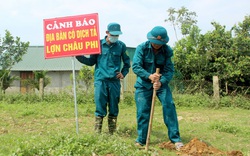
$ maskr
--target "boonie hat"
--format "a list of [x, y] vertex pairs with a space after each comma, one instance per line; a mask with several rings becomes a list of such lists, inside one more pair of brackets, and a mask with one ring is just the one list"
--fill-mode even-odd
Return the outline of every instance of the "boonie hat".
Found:
[[147, 34], [147, 38], [150, 42], [161, 45], [166, 44], [169, 40], [169, 38], [167, 34], [167, 30], [164, 27], [160, 26], [156, 26]]
[[111, 35], [121, 35], [122, 34], [120, 26], [118, 23], [110, 23], [107, 27], [107, 29]]

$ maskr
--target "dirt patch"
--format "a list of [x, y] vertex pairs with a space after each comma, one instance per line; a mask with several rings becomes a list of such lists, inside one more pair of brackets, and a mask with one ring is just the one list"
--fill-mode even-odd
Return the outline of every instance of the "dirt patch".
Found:
[[[224, 155], [231, 156], [243, 156], [243, 153], [239, 151], [235, 151], [225, 152], [208, 145], [208, 144], [196, 138], [194, 138], [188, 143], [183, 146], [180, 151], [177, 152], [177, 155], [188, 156], [196, 156], [213, 155], [220, 156]], [[173, 143], [169, 142], [164, 142], [159, 144], [159, 147], [163, 149], [174, 150], [175, 150], [175, 147]]]
[[0, 129], [0, 134], [3, 134], [8, 133], [8, 129], [7, 131], [5, 128], [1, 128], [3, 129]]

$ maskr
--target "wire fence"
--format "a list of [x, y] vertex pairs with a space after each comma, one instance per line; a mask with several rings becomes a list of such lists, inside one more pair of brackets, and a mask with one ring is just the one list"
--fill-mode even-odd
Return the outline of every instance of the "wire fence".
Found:
[[[190, 80], [186, 80], [172, 79], [169, 84], [170, 87], [173, 92], [174, 93], [183, 94], [187, 94], [204, 93], [208, 95], [213, 95], [213, 82], [209, 81], [202, 80], [198, 81]], [[133, 72], [131, 68], [130, 71], [126, 77], [122, 80], [121, 81], [121, 96], [124, 92], [129, 93], [134, 93], [135, 90], [134, 85], [136, 81], [136, 76]], [[238, 86], [231, 90], [227, 92], [224, 86], [223, 85], [220, 89], [220, 94], [223, 95], [227, 94], [228, 95], [235, 95], [240, 94], [246, 96], [250, 96], [250, 86]], [[92, 84], [92, 87], [88, 88], [88, 92], [90, 93], [90, 92], [94, 93], [94, 88]], [[228, 84], [229, 86], [231, 85], [229, 84]]]
[[[213, 92], [213, 84], [212, 82], [204, 81], [199, 81], [181, 80], [176, 80], [174, 79], [170, 81], [169, 85], [172, 90], [172, 91], [180, 93], [189, 93], [191, 94], [197, 92], [204, 92], [210, 94], [214, 93]], [[135, 90], [134, 85], [136, 81], [136, 76], [131, 70], [127, 76], [126, 76], [124, 80], [121, 81], [123, 87], [123, 91], [126, 92], [134, 92]]]
[[[176, 93], [187, 94], [202, 93], [206, 93], [210, 95], [214, 94], [213, 93], [213, 84], [212, 82], [204, 81], [200, 81], [182, 80], [174, 80], [174, 79], [170, 81], [169, 85], [172, 91]], [[127, 79], [126, 79], [122, 81], [123, 87], [123, 91], [126, 92], [134, 92], [135, 90], [134, 85], [136, 80], [136, 76], [130, 77], [128, 75]]]
[[[205, 93], [209, 95], [213, 95], [213, 82], [209, 81], [202, 80], [198, 81], [190, 80], [186, 80], [172, 79], [169, 84], [169, 85], [171, 89], [174, 93], [186, 94]], [[237, 86], [228, 91], [226, 91], [226, 89], [224, 85], [220, 85], [220, 94], [224, 94], [233, 95], [240, 94], [246, 96], [250, 96], [250, 86]], [[135, 90], [134, 85], [136, 81], [136, 76], [131, 70], [127, 76], [126, 76], [124, 80], [121, 81], [121, 83], [123, 87], [122, 91], [127, 92], [134, 92]], [[232, 86], [232, 84], [228, 84], [228, 86]]]

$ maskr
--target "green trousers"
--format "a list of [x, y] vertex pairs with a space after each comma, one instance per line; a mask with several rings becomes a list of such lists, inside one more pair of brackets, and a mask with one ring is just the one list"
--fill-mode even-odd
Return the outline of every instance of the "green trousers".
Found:
[[[137, 111], [137, 128], [138, 138], [137, 136], [136, 142], [140, 143], [141, 145], [145, 145], [146, 143], [147, 136], [150, 117], [151, 107], [152, 102], [153, 88], [148, 90], [149, 89], [143, 88], [136, 88], [135, 94], [135, 98]], [[181, 141], [179, 131], [177, 115], [175, 106], [172, 98], [172, 94], [169, 87], [167, 86], [162, 86], [157, 92], [157, 96], [162, 105], [163, 116], [164, 122], [167, 128], [166, 131], [168, 132], [168, 136], [171, 142], [175, 143]]]

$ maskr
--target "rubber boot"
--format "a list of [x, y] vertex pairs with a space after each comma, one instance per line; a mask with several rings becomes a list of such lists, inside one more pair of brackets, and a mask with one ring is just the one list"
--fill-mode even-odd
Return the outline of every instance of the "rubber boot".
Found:
[[98, 116], [99, 117], [95, 117], [95, 132], [100, 133], [101, 133], [102, 129], [103, 118]]
[[108, 116], [108, 124], [109, 134], [113, 135], [113, 134], [116, 130], [117, 117]]

